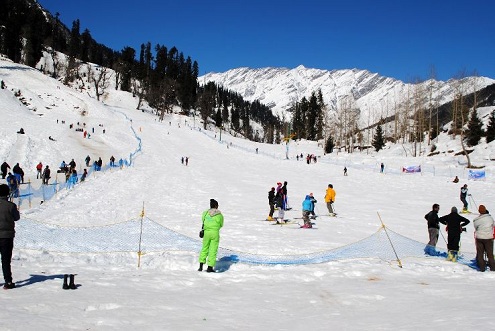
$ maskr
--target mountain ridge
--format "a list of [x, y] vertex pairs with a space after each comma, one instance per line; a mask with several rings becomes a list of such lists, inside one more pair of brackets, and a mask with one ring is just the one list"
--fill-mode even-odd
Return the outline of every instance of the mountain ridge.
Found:
[[197, 78], [200, 84], [212, 82], [236, 92], [249, 101], [258, 100], [271, 108], [278, 116], [290, 118], [290, 114], [287, 110], [303, 97], [307, 97], [321, 88], [324, 99], [329, 111], [336, 110], [345, 99], [350, 100], [362, 112], [361, 122], [370, 116], [374, 117], [374, 121], [387, 117], [394, 106], [402, 104], [415, 87], [425, 90], [431, 87], [434, 104], [440, 105], [452, 100], [455, 93], [455, 85], [460, 84], [467, 86], [477, 85], [478, 90], [495, 83], [495, 80], [487, 77], [468, 77], [457, 80], [439, 81], [431, 79], [420, 82], [418, 84], [406, 83], [394, 78], [383, 76], [365, 69], [338, 69], [330, 70], [311, 68], [306, 68], [303, 64], [294, 68], [274, 67], [256, 68], [242, 67], [232, 69], [222, 73], [208, 73]]

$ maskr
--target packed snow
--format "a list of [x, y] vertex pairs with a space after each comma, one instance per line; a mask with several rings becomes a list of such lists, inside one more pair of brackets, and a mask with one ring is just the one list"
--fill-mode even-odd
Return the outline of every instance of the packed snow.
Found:
[[[446, 215], [454, 205], [460, 208], [459, 189], [466, 182], [472, 195], [470, 220], [477, 216], [475, 205], [484, 204], [488, 210], [495, 210], [495, 184], [490, 157], [494, 149], [492, 144], [482, 143], [472, 155], [474, 164], [486, 166], [487, 175], [484, 181], [468, 181], [463, 159], [453, 155], [460, 150], [459, 142], [443, 134], [437, 141], [438, 156], [412, 158], [408, 152], [411, 146], [388, 146], [381, 152], [335, 153], [324, 155], [321, 146], [308, 141], [291, 141], [287, 152], [286, 145], [259, 144], [212, 130], [203, 130], [197, 118], [168, 114], [162, 123], [147, 110], [136, 110], [137, 100], [130, 94], [110, 89], [100, 103], [91, 97], [91, 92], [74, 90], [34, 69], [1, 59], [0, 76], [8, 88], [1, 90], [0, 162], [19, 163], [35, 188], [41, 186], [34, 167], [39, 161], [55, 170], [62, 160], [75, 159], [79, 173], [83, 169], [86, 155], [108, 161], [111, 155], [125, 159], [138, 150], [131, 166], [91, 174], [86, 181], [69, 190], [64, 189], [42, 204], [34, 198], [30, 206], [23, 200], [17, 229], [12, 266], [16, 289], [2, 291], [1, 330], [318, 330], [409, 330], [428, 329], [445, 330], [490, 329], [495, 326], [490, 310], [495, 303], [490, 291], [495, 284], [495, 273], [482, 273], [464, 264], [448, 262], [443, 258], [424, 256], [399, 257], [402, 269], [395, 259], [356, 258], [311, 264], [283, 265], [234, 263], [216, 273], [198, 272], [198, 252], [170, 249], [143, 251], [138, 265], [138, 242], [136, 238], [142, 216], [199, 244], [200, 213], [209, 208], [209, 198], [215, 198], [225, 218], [220, 244], [221, 248], [262, 257], [293, 256], [330, 250], [355, 243], [379, 231], [383, 221], [387, 228], [418, 242], [427, 243], [428, 233], [424, 216], [435, 202], [440, 204], [440, 215]], [[317, 199], [315, 230], [299, 229], [298, 225], [275, 226], [265, 220], [268, 214], [267, 194], [271, 187], [287, 180], [290, 211], [286, 211], [287, 218], [300, 222], [302, 199], [312, 191]], [[94, 248], [94, 238], [62, 237], [44, 243], [41, 229], [56, 228], [105, 235], [100, 247]], [[336, 190], [336, 218], [325, 217], [324, 193], [329, 182]], [[462, 237], [461, 254], [472, 256], [474, 251], [473, 227], [471, 223]], [[63, 274], [75, 274], [77, 290], [62, 290]], [[129, 221], [128, 240], [119, 241], [122, 232], [112, 234], [115, 224]], [[401, 168], [420, 164], [425, 171], [420, 174], [402, 174]], [[310, 164], [295, 158], [301, 154], [317, 154], [319, 162]], [[74, 129], [84, 124], [88, 131], [96, 128], [89, 139]], [[446, 249], [445, 241], [440, 237], [437, 248]], [[457, 185], [451, 182], [456, 174], [462, 179]], [[128, 243], [135, 243], [135, 251], [126, 250]], [[190, 158], [187, 166], [181, 163], [182, 156]], [[379, 172], [381, 161], [385, 164], [385, 174]], [[348, 168], [348, 176], [343, 176], [343, 166]], [[22, 127], [26, 135], [15, 133]]]

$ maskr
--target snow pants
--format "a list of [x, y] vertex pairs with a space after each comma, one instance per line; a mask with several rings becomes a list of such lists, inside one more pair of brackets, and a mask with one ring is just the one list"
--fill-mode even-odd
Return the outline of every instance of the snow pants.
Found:
[[11, 262], [13, 247], [14, 238], [0, 238], [0, 251], [2, 267], [3, 275], [6, 284], [12, 282]]
[[488, 263], [491, 271], [495, 271], [495, 262], [493, 252], [493, 245], [494, 239], [477, 239], [475, 240], [477, 255], [476, 253], [476, 258], [479, 269], [484, 272], [486, 269], [485, 252], [488, 259]]
[[219, 245], [220, 236], [218, 231], [205, 231], [204, 233], [202, 249], [201, 250], [199, 260], [200, 263], [207, 263], [208, 266], [214, 267], [216, 263], [216, 258]]
[[333, 214], [334, 213], [333, 206], [332, 207], [333, 203], [334, 202], [327, 202], [327, 207], [330, 214]]

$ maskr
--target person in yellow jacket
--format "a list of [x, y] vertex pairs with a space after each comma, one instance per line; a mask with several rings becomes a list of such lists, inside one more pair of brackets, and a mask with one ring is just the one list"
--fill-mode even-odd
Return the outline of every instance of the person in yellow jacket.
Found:
[[334, 191], [333, 186], [332, 184], [328, 184], [328, 187], [326, 191], [325, 200], [328, 209], [331, 216], [335, 216], [335, 213], [332, 206], [335, 200], [336, 194], [335, 189]]
[[210, 199], [210, 209], [203, 212], [202, 218], [204, 233], [202, 248], [200, 252], [199, 260], [200, 264], [198, 271], [202, 271], [205, 263], [208, 265], [206, 272], [215, 272], [214, 267], [216, 263], [216, 258], [219, 245], [220, 236], [219, 232], [223, 225], [224, 219], [222, 214], [218, 209], [218, 202], [214, 199]]

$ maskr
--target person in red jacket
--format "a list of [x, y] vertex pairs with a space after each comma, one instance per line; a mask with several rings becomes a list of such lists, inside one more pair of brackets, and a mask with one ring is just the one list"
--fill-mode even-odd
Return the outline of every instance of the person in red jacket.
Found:
[[40, 161], [36, 167], [37, 173], [37, 179], [42, 178], [42, 175], [43, 165]]

